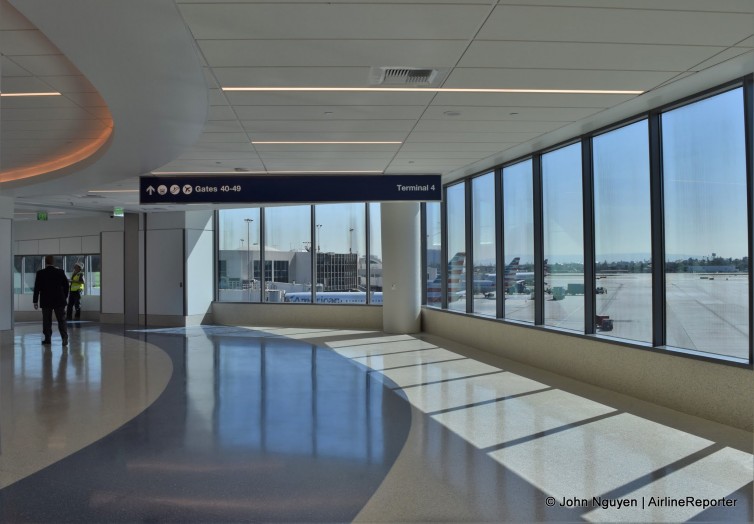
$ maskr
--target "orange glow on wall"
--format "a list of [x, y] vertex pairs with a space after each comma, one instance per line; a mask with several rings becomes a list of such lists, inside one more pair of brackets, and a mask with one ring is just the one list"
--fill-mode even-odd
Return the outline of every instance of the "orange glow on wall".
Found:
[[98, 137], [86, 145], [74, 151], [57, 156], [46, 161], [28, 166], [8, 169], [0, 171], [0, 182], [7, 182], [24, 179], [45, 174], [68, 167], [82, 161], [96, 153], [109, 139], [113, 130], [113, 123], [110, 119], [105, 127]]

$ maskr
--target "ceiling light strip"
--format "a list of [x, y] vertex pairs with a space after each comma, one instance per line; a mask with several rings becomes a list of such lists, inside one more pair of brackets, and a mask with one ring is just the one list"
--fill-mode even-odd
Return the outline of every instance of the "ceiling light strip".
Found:
[[115, 189], [111, 190], [89, 190], [88, 193], [137, 193], [140, 191], [137, 189]]
[[255, 145], [398, 145], [402, 144], [402, 141], [252, 141], [251, 143]]
[[153, 171], [149, 173], [152, 175], [221, 175], [226, 175], [230, 174], [235, 175], [262, 174], [266, 174], [266, 171], [238, 171], [232, 170], [234, 171]]
[[504, 88], [418, 88], [354, 87], [223, 87], [222, 91], [233, 92], [416, 92], [439, 93], [517, 93], [540, 94], [598, 94], [621, 95], [639, 95], [645, 92], [640, 90], [614, 90], [592, 89], [526, 89]]
[[238, 175], [261, 174], [381, 174], [384, 170], [281, 170], [277, 171], [256, 171], [238, 172], [234, 171], [230, 172], [204, 171], [154, 171], [149, 174], [158, 176], [161, 175], [212, 175], [229, 174]]
[[[14, 215], [30, 215], [34, 216], [38, 215], [38, 212], [14, 212]], [[58, 212], [49, 212], [46, 214], [51, 215], [63, 215], [67, 213], [65, 212], [60, 211]]]
[[22, 92], [20, 93], [0, 93], [0, 97], [25, 97], [46, 96], [61, 96], [61, 92]]

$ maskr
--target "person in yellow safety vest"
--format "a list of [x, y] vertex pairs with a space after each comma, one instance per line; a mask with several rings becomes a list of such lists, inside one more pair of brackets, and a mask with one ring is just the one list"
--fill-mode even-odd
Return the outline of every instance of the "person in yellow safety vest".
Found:
[[84, 275], [82, 271], [83, 268], [81, 263], [76, 263], [70, 281], [70, 287], [66, 315], [66, 320], [72, 320], [72, 312], [75, 307], [75, 320], [79, 320], [81, 313], [80, 297], [84, 290]]

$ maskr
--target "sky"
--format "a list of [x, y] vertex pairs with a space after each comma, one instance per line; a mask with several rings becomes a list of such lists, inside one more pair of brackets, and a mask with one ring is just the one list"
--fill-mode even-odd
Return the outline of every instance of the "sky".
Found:
[[[366, 224], [364, 203], [346, 203], [316, 205], [315, 241], [322, 251], [341, 253], [353, 252], [363, 254], [366, 250]], [[311, 232], [311, 207], [307, 205], [266, 207], [265, 212], [266, 234], [266, 246], [283, 251], [300, 251], [309, 247]], [[260, 212], [259, 208], [233, 209], [221, 210], [220, 227], [220, 249], [245, 249], [247, 245], [247, 234], [251, 238], [252, 249], [258, 248], [259, 236]], [[379, 234], [381, 221], [380, 204], [370, 203], [370, 219], [373, 235], [371, 250], [373, 254], [381, 257], [381, 238]], [[247, 230], [246, 218], [252, 219]]]

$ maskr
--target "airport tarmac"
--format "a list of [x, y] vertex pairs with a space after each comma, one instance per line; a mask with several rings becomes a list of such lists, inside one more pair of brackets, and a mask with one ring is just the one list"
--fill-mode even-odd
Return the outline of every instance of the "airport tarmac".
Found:
[[[749, 329], [748, 276], [739, 274], [667, 274], [667, 345], [730, 357], [747, 359], [749, 355]], [[609, 331], [597, 330], [598, 336], [650, 343], [652, 336], [652, 282], [650, 274], [617, 274], [613, 275], [599, 275], [596, 286], [604, 288], [605, 293], [596, 295], [596, 313], [612, 320], [613, 329]], [[561, 300], [554, 300], [548, 293], [545, 303], [545, 325], [580, 332], [584, 332], [584, 295], [567, 295]], [[529, 294], [507, 294], [505, 298], [505, 318], [533, 323], [534, 303]], [[569, 284], [582, 283], [582, 274], [554, 274], [547, 277], [548, 288], [561, 287], [567, 290]], [[480, 315], [495, 316], [496, 300], [477, 295], [474, 299], [474, 312]], [[465, 308], [465, 302], [461, 300], [452, 304], [456, 309]]]

